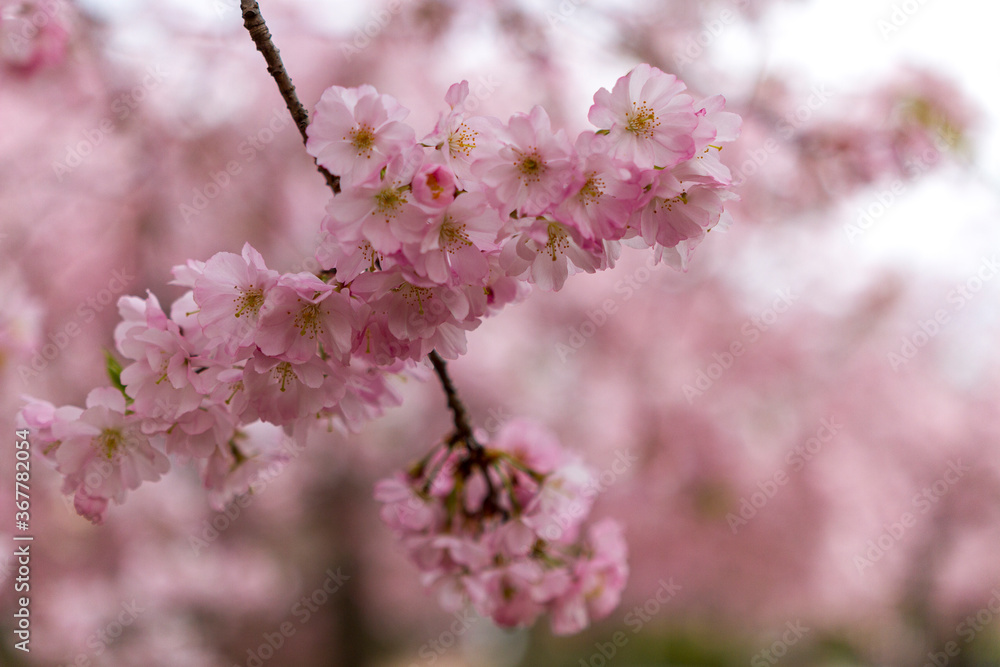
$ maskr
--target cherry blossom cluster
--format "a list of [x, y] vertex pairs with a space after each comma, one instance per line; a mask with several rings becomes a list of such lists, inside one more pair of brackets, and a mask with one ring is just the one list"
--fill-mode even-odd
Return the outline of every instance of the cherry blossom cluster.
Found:
[[[709, 230], [726, 224], [725, 202], [733, 198], [729, 171], [718, 158], [723, 144], [737, 138], [740, 120], [718, 96], [695, 102], [679, 79], [642, 64], [596, 96], [588, 117], [596, 128], [570, 141], [563, 130], [554, 131], [541, 106], [507, 121], [465, 113], [468, 82], [452, 85], [437, 126], [419, 142], [399, 103], [369, 86], [327, 89], [318, 104], [305, 146], [320, 166], [339, 177], [341, 191], [329, 202], [317, 255], [321, 272], [279, 273], [252, 246], [174, 267], [174, 283], [187, 291], [165, 311], [155, 296], [121, 298], [114, 340], [122, 361], [108, 360], [114, 387], [92, 390], [83, 409], [30, 399], [19, 417], [60, 473], [79, 513], [99, 524], [112, 500], [119, 503], [144, 481], [156, 481], [175, 460], [195, 462], [216, 505], [249, 490], [254, 473], [285, 455], [284, 438], [306, 439], [314, 429], [356, 429], [399, 399], [391, 383], [433, 353], [452, 360], [466, 351], [466, 333], [532, 288], [560, 290], [569, 274], [612, 268], [622, 245], [651, 249], [655, 259], [680, 269]], [[616, 522], [597, 523], [581, 537], [580, 524], [590, 509], [591, 472], [541, 429], [518, 421], [506, 427], [487, 448], [456, 423], [456, 434], [411, 471], [379, 484], [376, 497], [387, 504], [382, 517], [400, 533], [408, 551], [447, 607], [466, 600], [501, 625], [526, 624], [548, 611], [556, 633], [574, 632], [614, 608], [626, 576], [625, 546]]]
[[506, 124], [494, 117], [472, 116], [465, 111], [469, 89], [467, 81], [451, 86], [445, 99], [449, 106], [431, 133], [418, 142], [414, 129], [404, 123], [408, 110], [370, 86], [348, 89], [333, 86], [323, 94], [308, 132], [307, 149], [321, 166], [340, 176], [345, 191], [329, 202], [318, 259], [344, 282], [362, 278], [369, 302], [390, 298], [386, 310], [404, 297], [447, 300], [443, 312], [407, 333], [426, 339], [426, 327], [439, 328], [447, 319], [456, 335], [476, 323], [485, 291], [488, 302], [512, 300], [517, 289], [511, 279], [558, 291], [570, 273], [610, 268], [620, 253], [620, 244], [654, 249], [657, 257], [680, 269], [708, 230], [726, 221], [724, 203], [733, 197], [730, 172], [718, 158], [723, 144], [738, 138], [740, 117], [725, 111], [721, 95], [695, 102], [679, 79], [644, 63], [619, 80], [611, 91], [600, 89], [588, 117], [598, 130], [584, 131], [571, 142], [563, 130], [554, 131], [542, 106], [512, 116]]
[[553, 435], [533, 422], [518, 419], [505, 424], [489, 446], [445, 442], [412, 467], [376, 484], [375, 498], [384, 503], [380, 516], [397, 534], [412, 561], [420, 568], [424, 585], [437, 593], [441, 606], [454, 613], [470, 602], [478, 613], [503, 626], [531, 625], [543, 612], [549, 612], [553, 633], [566, 634], [580, 631], [592, 621], [607, 616], [617, 605], [627, 577], [626, 548], [618, 523], [610, 519], [596, 523], [581, 537], [581, 525], [590, 511], [596, 479], [595, 473], [563, 448]]

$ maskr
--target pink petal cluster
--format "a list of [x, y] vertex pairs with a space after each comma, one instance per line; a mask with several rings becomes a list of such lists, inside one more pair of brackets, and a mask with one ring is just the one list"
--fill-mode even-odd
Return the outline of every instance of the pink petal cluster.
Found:
[[627, 577], [626, 548], [620, 527], [613, 519], [597, 522], [581, 538], [580, 527], [591, 509], [596, 474], [568, 453], [553, 435], [533, 422], [517, 420], [506, 423], [491, 444], [470, 446], [454, 441], [443, 444], [409, 470], [377, 483], [374, 497], [383, 503], [381, 518], [395, 531], [411, 559], [422, 572], [422, 582], [437, 593], [441, 605], [452, 612], [468, 604], [501, 626], [531, 625], [542, 613], [549, 613], [553, 631], [558, 634], [578, 633], [592, 621], [607, 616], [617, 605]]
[[[270, 267], [252, 246], [174, 267], [174, 283], [188, 290], [165, 310], [154, 296], [120, 298], [115, 343], [123, 364], [111, 374], [122, 388], [94, 390], [85, 409], [30, 402], [19, 418], [36, 431], [82, 515], [100, 522], [110, 502], [167, 471], [169, 458], [195, 463], [215, 503], [246, 491], [255, 470], [280, 457], [281, 443], [290, 436], [304, 442], [316, 428], [354, 430], [400, 400], [392, 380], [415, 369], [432, 351], [451, 360], [466, 352], [466, 333], [532, 289], [560, 290], [569, 275], [613, 267], [623, 244], [654, 252], [654, 259], [682, 269], [707, 231], [725, 223], [732, 179], [718, 152], [738, 135], [740, 118], [725, 111], [721, 95], [696, 102], [674, 76], [643, 64], [595, 96], [589, 117], [597, 129], [571, 138], [552, 124], [541, 106], [503, 121], [467, 113], [468, 83], [454, 84], [445, 96], [449, 109], [419, 143], [400, 103], [368, 86], [327, 89], [308, 131], [307, 151], [340, 180], [342, 191], [327, 204], [318, 251], [319, 273], [283, 273]], [[400, 533], [409, 553], [449, 607], [467, 601], [502, 625], [522, 625], [548, 611], [556, 633], [574, 632], [608, 613], [617, 601], [627, 573], [622, 533], [612, 521], [580, 528], [592, 502], [592, 472], [543, 430], [524, 421], [507, 425], [488, 448], [450, 442], [409, 473], [379, 484], [377, 497], [387, 504], [382, 517]]]
[[[721, 95], [696, 102], [676, 77], [642, 64], [618, 81], [611, 92], [599, 90], [589, 116], [597, 128], [570, 140], [561, 129], [555, 131], [541, 106], [507, 120], [466, 114], [462, 109], [469, 90], [466, 81], [451, 87], [446, 98], [450, 108], [420, 144], [394, 125], [391, 142], [380, 140], [383, 125], [403, 124], [404, 112], [395, 100], [366, 87], [356, 89], [330, 88], [319, 105], [307, 147], [321, 165], [333, 172], [353, 175], [343, 193], [332, 200], [323, 226], [325, 237], [317, 256], [325, 269], [338, 271], [338, 278], [347, 282], [368, 270], [391, 271], [416, 288], [492, 288], [495, 278], [509, 278], [547, 290], [559, 290], [571, 274], [613, 267], [621, 243], [653, 250], [656, 259], [684, 269], [693, 249], [710, 229], [726, 221], [724, 206], [732, 197], [730, 172], [718, 159], [723, 144], [737, 139], [740, 117], [725, 111]], [[362, 175], [338, 148], [360, 132], [370, 144]], [[476, 309], [441, 319], [452, 341], [479, 323]], [[404, 358], [427, 352], [426, 347], [397, 342]], [[360, 99], [368, 100], [366, 120], [343, 110], [360, 107]], [[458, 343], [439, 352], [452, 357], [465, 347]]]

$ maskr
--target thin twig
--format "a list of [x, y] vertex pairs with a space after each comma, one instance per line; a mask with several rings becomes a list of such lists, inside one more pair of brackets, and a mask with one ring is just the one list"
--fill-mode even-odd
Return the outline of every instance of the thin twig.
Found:
[[445, 361], [436, 351], [432, 351], [428, 356], [437, 374], [444, 389], [449, 407], [453, 414], [453, 421], [455, 428], [454, 440], [463, 442], [471, 449], [481, 449], [481, 445], [475, 440], [466, 408], [459, 398], [454, 385], [448, 374]]
[[[296, 94], [295, 88], [282, 62], [279, 51], [275, 46], [256, 0], [241, 0], [241, 9], [245, 26], [258, 50], [262, 53], [268, 66], [268, 71], [274, 79], [291, 115], [297, 126], [304, 142], [308, 141], [307, 128], [309, 124], [309, 115]], [[339, 178], [317, 163], [317, 167], [335, 194], [340, 192]]]

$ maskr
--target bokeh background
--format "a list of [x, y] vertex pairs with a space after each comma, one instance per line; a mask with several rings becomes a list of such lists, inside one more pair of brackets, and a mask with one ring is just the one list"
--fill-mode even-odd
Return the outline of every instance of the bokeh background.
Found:
[[[181, 467], [135, 493], [98, 528], [77, 516], [59, 492], [59, 476], [39, 461], [32, 475], [31, 653], [14, 650], [13, 445], [0, 448], [0, 665], [168, 667], [356, 666], [838, 666], [1000, 665], [1000, 309], [1000, 175], [998, 6], [986, 0], [559, 0], [395, 0], [366, 3], [264, 0], [262, 10], [307, 108], [327, 86], [370, 83], [408, 107], [419, 134], [432, 128], [449, 84], [468, 78], [480, 112], [504, 118], [539, 103], [570, 133], [584, 129], [592, 95], [642, 61], [677, 74], [700, 95], [722, 93], [745, 121], [742, 139], [722, 154], [740, 187], [731, 230], [709, 234], [686, 273], [651, 266], [635, 251], [605, 274], [575, 276], [559, 294], [537, 293], [470, 334], [469, 354], [450, 367], [476, 422], [488, 431], [522, 414], [543, 421], [600, 470], [603, 489], [593, 513], [625, 524], [632, 574], [619, 610], [578, 636], [556, 639], [545, 624], [506, 632], [479, 618], [441, 613], [379, 519], [371, 493], [374, 481], [421, 455], [449, 430], [443, 395], [435, 382], [408, 382], [405, 403], [355, 435], [319, 438], [277, 471], [248, 503], [214, 511], [195, 471]], [[117, 296], [152, 291], [165, 303], [182, 292], [168, 283], [170, 266], [253, 243], [278, 270], [309, 270], [327, 192], [243, 27], [236, 0], [0, 0], [0, 420], [13, 442], [14, 416], [25, 393], [59, 404], [81, 404], [90, 387], [106, 383], [103, 351], [111, 346]]]

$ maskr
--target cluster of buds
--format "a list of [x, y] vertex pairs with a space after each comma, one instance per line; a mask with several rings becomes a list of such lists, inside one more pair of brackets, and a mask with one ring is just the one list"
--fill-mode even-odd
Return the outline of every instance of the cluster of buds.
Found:
[[594, 620], [607, 616], [617, 605], [627, 577], [626, 548], [618, 522], [603, 519], [584, 532], [581, 526], [591, 510], [596, 473], [563, 448], [557, 439], [541, 426], [523, 419], [507, 422], [487, 446], [472, 437], [453, 436], [407, 470], [376, 484], [375, 498], [384, 504], [380, 516], [397, 534], [408, 555], [421, 571], [423, 584], [436, 592], [443, 608], [455, 612], [470, 602], [477, 612], [502, 626], [531, 625], [543, 611], [549, 613], [554, 634], [576, 633]]

